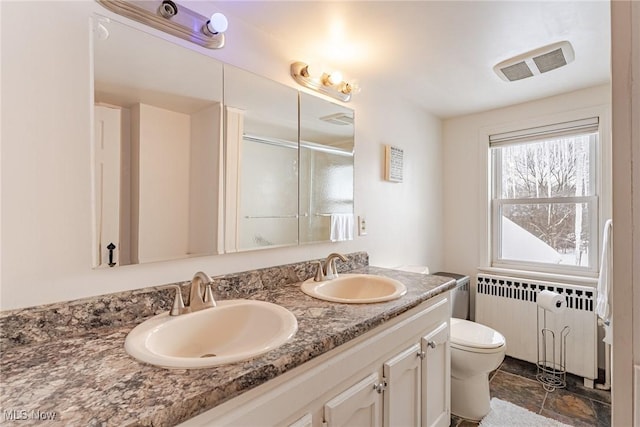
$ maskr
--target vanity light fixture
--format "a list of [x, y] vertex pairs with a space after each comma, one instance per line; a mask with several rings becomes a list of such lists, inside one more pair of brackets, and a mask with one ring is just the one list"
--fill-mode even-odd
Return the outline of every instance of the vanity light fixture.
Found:
[[347, 102], [350, 100], [352, 95], [360, 92], [360, 86], [354, 81], [348, 82], [343, 80], [342, 74], [338, 71], [330, 73], [325, 72], [315, 73], [311, 66], [303, 62], [294, 62], [291, 66], [291, 75], [296, 82], [303, 86], [317, 91], [342, 101]]
[[209, 17], [203, 16], [181, 5], [179, 7], [173, 0], [95, 0], [109, 10], [118, 14], [150, 26], [167, 33], [195, 43], [206, 48], [213, 49], [223, 48], [225, 41], [224, 33], [228, 27], [228, 21], [222, 13], [214, 13]]

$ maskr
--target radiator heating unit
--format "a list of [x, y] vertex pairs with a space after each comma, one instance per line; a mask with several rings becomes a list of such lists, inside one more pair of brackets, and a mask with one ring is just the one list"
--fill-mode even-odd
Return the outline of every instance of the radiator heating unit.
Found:
[[590, 287], [484, 274], [478, 274], [476, 290], [476, 321], [500, 332], [506, 339], [506, 355], [535, 364], [539, 359], [537, 354], [538, 349], [536, 340], [540, 339], [540, 331], [537, 318], [537, 296], [543, 289], [558, 293], [566, 297], [567, 309], [560, 313], [548, 313], [547, 318], [547, 328], [557, 331], [558, 337], [564, 326], [570, 326], [570, 332], [566, 339], [566, 371], [584, 378], [585, 385], [592, 387], [597, 376], [597, 318], [595, 310], [596, 302], [596, 289]]

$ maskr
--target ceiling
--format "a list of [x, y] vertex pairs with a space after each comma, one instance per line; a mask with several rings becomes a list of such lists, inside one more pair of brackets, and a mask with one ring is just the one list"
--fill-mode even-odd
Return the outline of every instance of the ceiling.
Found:
[[[217, 8], [227, 14], [231, 27], [236, 19], [257, 28], [297, 52], [305, 52], [307, 57], [296, 59], [340, 69], [346, 78], [358, 78], [363, 91], [373, 87], [389, 89], [441, 118], [453, 117], [515, 104], [610, 82], [610, 24], [609, 1], [406, 1], [268, 1], [230, 1], [214, 2]], [[575, 61], [564, 67], [517, 82], [504, 82], [493, 71], [494, 65], [513, 56], [562, 40], [570, 40], [575, 52]]]

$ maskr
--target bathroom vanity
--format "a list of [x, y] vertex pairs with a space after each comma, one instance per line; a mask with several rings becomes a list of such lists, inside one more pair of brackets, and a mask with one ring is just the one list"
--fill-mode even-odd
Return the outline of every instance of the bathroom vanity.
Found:
[[0, 365], [3, 375], [0, 397], [1, 411], [49, 411], [56, 414], [54, 425], [231, 425], [321, 426], [325, 421], [332, 426], [353, 424], [356, 419], [371, 425], [416, 424], [420, 416], [424, 425], [449, 425], [449, 308], [448, 291], [456, 285], [450, 278], [397, 271], [369, 266], [366, 253], [351, 254], [340, 271], [386, 276], [406, 284], [407, 293], [397, 300], [372, 304], [339, 304], [309, 297], [300, 290], [300, 283], [313, 275], [315, 265], [310, 261], [214, 278], [217, 299], [245, 298], [273, 302], [291, 311], [298, 320], [298, 331], [289, 342], [263, 355], [244, 361], [207, 369], [169, 370], [138, 362], [125, 352], [124, 339], [133, 327], [152, 315], [167, 310], [171, 303], [171, 293], [150, 288], [66, 303], [0, 313], [2, 348]]
[[448, 294], [437, 296], [335, 349], [306, 363], [199, 416], [185, 422], [182, 426], [203, 426], [208, 425], [231, 426], [325, 426], [332, 427], [360, 425], [375, 426], [448, 426], [450, 422], [449, 387], [450, 363], [448, 338], [450, 309]]

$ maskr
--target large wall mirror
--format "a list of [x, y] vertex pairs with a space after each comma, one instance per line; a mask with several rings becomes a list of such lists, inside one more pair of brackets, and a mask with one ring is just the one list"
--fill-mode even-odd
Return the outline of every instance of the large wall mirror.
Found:
[[221, 173], [222, 64], [209, 57], [108, 19], [96, 17], [94, 21], [94, 148], [94, 267], [133, 264], [220, 253], [219, 220]]
[[353, 239], [354, 225], [354, 111], [348, 108], [305, 93], [300, 93], [300, 213], [299, 231], [301, 243], [328, 241], [340, 241]]
[[353, 190], [354, 116], [352, 110], [230, 65], [220, 63], [208, 56], [106, 18], [95, 17], [93, 42], [94, 72], [94, 133], [92, 166], [94, 173], [94, 268], [125, 265], [318, 242], [348, 240], [353, 237]]

